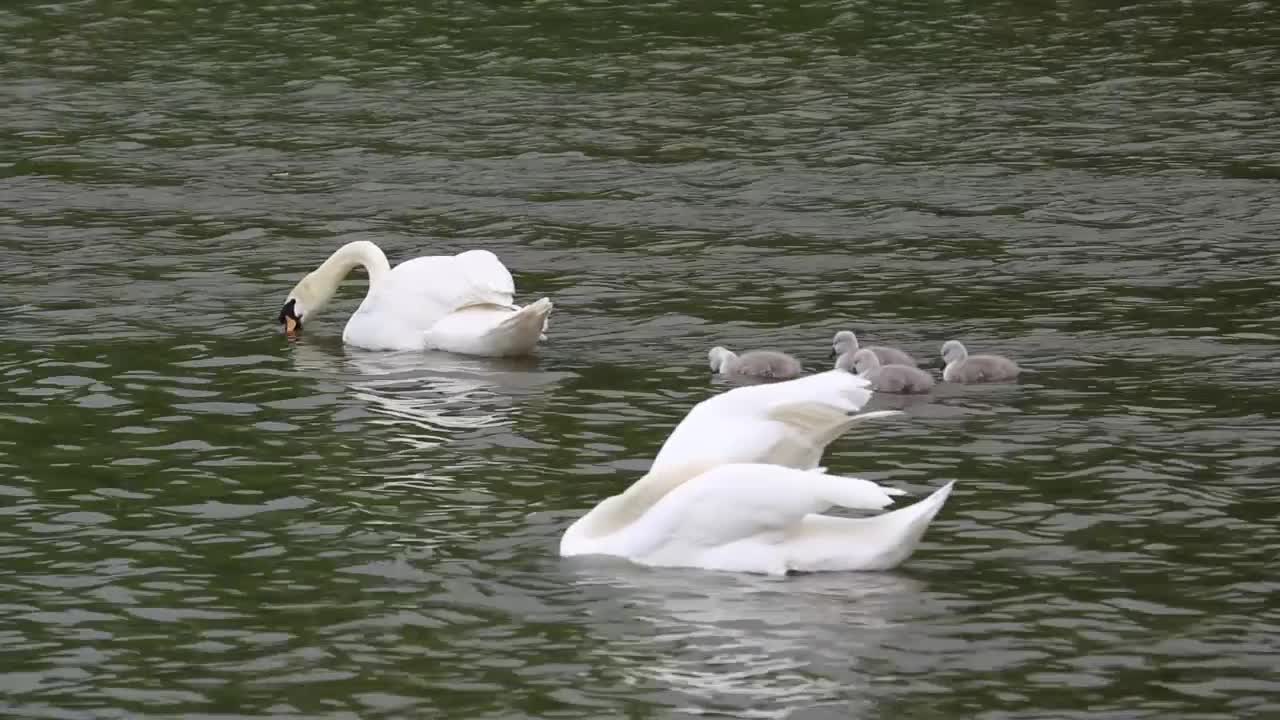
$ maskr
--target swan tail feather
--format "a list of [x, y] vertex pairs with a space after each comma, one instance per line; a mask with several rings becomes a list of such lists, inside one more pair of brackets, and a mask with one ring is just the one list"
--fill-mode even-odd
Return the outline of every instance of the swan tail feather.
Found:
[[848, 518], [815, 514], [807, 515], [785, 540], [788, 569], [801, 572], [848, 570], [885, 571], [898, 566], [913, 554], [934, 518], [946, 502], [954, 486], [953, 480], [937, 490], [921, 501], [893, 511], [870, 517]]
[[555, 306], [549, 298], [543, 297], [537, 301], [521, 308], [502, 320], [491, 332], [497, 345], [506, 348], [514, 354], [531, 351], [543, 337], [549, 315]]
[[543, 298], [536, 302], [513, 311], [509, 306], [479, 305], [465, 307], [442, 318], [426, 334], [424, 347], [471, 355], [495, 357], [506, 357], [526, 355], [534, 352], [553, 305], [551, 299]]

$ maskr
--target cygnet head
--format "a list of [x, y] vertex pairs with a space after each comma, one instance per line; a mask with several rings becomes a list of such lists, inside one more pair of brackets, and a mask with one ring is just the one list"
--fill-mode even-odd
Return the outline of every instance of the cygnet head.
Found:
[[858, 349], [858, 342], [854, 333], [848, 330], [844, 330], [836, 333], [833, 339], [833, 353], [837, 355], [843, 355], [847, 353], [852, 353]]
[[853, 352], [846, 352], [841, 354], [834, 365], [836, 369], [860, 375], [879, 369], [881, 364], [878, 356], [870, 349], [863, 349]]
[[967, 358], [967, 350], [963, 344], [957, 340], [948, 340], [942, 346], [941, 353], [944, 363], [949, 364], [956, 362], [962, 361]]
[[709, 365], [711, 370], [717, 373], [722, 372], [725, 367], [732, 359], [736, 357], [735, 353], [721, 346], [716, 346], [711, 349], [708, 354]]
[[881, 367], [880, 361], [878, 357], [872, 350], [866, 349], [862, 349], [852, 354], [852, 364], [856, 373], [860, 375], [864, 375]]

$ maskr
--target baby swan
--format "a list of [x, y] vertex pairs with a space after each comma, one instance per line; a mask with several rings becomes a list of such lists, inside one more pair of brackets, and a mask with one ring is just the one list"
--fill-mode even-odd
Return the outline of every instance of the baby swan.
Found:
[[710, 368], [714, 372], [727, 375], [734, 375], [783, 380], [795, 379], [801, 375], [802, 367], [798, 360], [782, 352], [764, 350], [750, 351], [739, 355], [721, 346], [711, 348], [708, 354]]
[[[917, 367], [917, 362], [908, 354], [898, 349], [879, 346], [870, 346], [866, 348], [874, 353], [883, 365], [904, 365], [912, 368]], [[854, 333], [850, 331], [844, 330], [836, 333], [833, 339], [833, 352], [838, 356], [846, 354], [851, 355], [859, 350], [859, 344]]]
[[879, 358], [868, 348], [840, 355], [835, 365], [836, 369], [854, 372], [858, 375], [866, 378], [871, 384], [872, 390], [879, 392], [909, 394], [928, 393], [935, 383], [933, 377], [927, 372], [914, 367], [896, 364], [882, 365]]
[[966, 383], [997, 382], [1013, 380], [1017, 377], [1021, 370], [1015, 362], [1005, 357], [997, 355], [969, 355], [964, 345], [959, 340], [949, 340], [942, 345], [941, 354], [946, 365], [942, 375], [945, 382]]

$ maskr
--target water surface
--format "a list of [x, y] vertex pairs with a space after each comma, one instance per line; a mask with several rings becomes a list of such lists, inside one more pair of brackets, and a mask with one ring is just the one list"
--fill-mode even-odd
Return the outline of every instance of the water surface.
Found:
[[[1276, 10], [1267, 3], [1096, 2], [702, 3], [452, 3], [428, 10], [400, 1], [354, 11], [344, 4], [54, 3], [0, 11], [0, 647], [0, 709], [16, 717], [349, 717], [1236, 718], [1280, 715], [1280, 663], [1277, 348], [1280, 143]], [[1013, 356], [1033, 371], [1015, 386], [941, 387], [928, 399], [875, 398], [873, 407], [904, 407], [909, 418], [862, 428], [832, 445], [826, 464], [922, 494], [954, 478], [958, 487], [915, 557], [897, 572], [778, 579], [638, 568], [617, 561], [557, 558], [559, 533], [590, 506], [636, 479], [690, 405], [726, 387], [706, 372], [707, 347], [780, 347], [823, 370], [832, 333], [841, 328], [931, 358], [945, 338]], [[341, 346], [341, 325], [364, 291], [359, 277], [297, 345], [281, 338], [273, 321], [290, 286], [344, 241], [373, 239], [393, 260], [486, 246], [513, 269], [522, 299], [555, 298], [550, 342], [535, 362], [361, 352]]]

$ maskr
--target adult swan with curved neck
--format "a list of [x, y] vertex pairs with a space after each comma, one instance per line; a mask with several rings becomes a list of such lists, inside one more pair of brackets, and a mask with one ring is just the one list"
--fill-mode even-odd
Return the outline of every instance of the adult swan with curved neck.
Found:
[[496, 256], [487, 250], [470, 250], [454, 255], [416, 257], [392, 268], [382, 250], [372, 242], [362, 240], [345, 244], [291, 289], [277, 319], [291, 337], [301, 332], [304, 321], [311, 322], [334, 295], [343, 279], [355, 268], [363, 265], [370, 279], [366, 297], [344, 327], [343, 340], [348, 344], [370, 350], [414, 350], [435, 349], [469, 355], [500, 357], [530, 354], [542, 338], [553, 303], [545, 297], [527, 306], [514, 305], [514, 278]]

